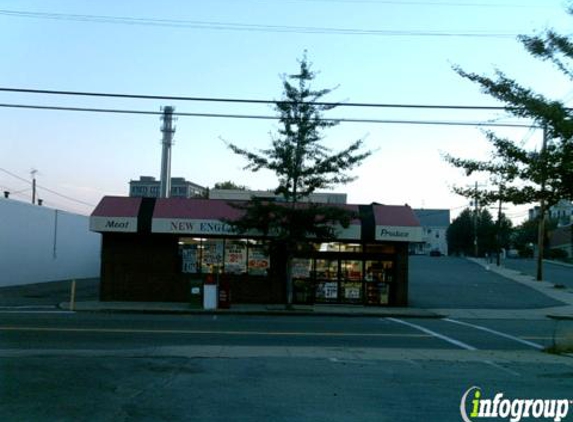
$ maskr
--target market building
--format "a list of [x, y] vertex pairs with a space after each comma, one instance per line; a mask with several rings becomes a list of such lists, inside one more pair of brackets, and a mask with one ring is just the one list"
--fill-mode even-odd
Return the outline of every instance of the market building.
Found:
[[[227, 222], [240, 217], [241, 211], [231, 206], [228, 200], [169, 198], [104, 197], [90, 218], [90, 230], [102, 233], [101, 301], [157, 301], [186, 302], [202, 283], [215, 278], [230, 291], [233, 303], [285, 303], [285, 282], [279, 269], [284, 267], [284, 257], [274, 255], [265, 247], [270, 239], [256, 234], [237, 234]], [[420, 242], [422, 238], [420, 223], [410, 207], [374, 204], [366, 205], [339, 204], [357, 216], [347, 228], [338, 230], [336, 239], [326, 242], [308, 239], [311, 246], [294, 259], [293, 269], [294, 303], [360, 304], [378, 306], [408, 306], [408, 246], [410, 242]]]

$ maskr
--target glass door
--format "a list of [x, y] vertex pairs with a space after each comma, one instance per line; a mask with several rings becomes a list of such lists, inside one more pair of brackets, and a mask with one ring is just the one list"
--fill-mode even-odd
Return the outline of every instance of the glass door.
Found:
[[331, 259], [316, 259], [315, 278], [316, 282], [315, 287], [315, 301], [318, 303], [334, 303], [338, 302], [340, 297], [339, 292], [339, 261]]

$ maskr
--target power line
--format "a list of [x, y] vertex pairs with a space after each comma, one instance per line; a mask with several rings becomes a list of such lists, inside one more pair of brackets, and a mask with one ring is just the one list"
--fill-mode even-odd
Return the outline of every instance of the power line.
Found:
[[251, 32], [295, 33], [310, 34], [353, 35], [391, 36], [408, 37], [450, 37], [512, 39], [519, 35], [515, 33], [468, 32], [438, 31], [406, 30], [388, 30], [345, 28], [298, 26], [251, 24], [247, 24], [231, 22], [200, 21], [173, 19], [142, 18], [122, 16], [55, 13], [0, 9], [0, 15], [12, 17], [55, 20], [130, 25], [194, 29], [221, 30]]
[[[492, 123], [486, 122], [454, 121], [420, 120], [377, 119], [332, 118], [316, 119], [325, 122], [350, 123], [385, 124], [435, 125], [450, 126], [496, 127], [531, 128], [531, 124]], [[83, 112], [125, 114], [146, 115], [161, 115], [162, 113], [158, 111], [119, 109], [49, 106], [0, 103], [0, 108], [8, 108], [59, 111]], [[191, 113], [177, 112], [172, 115], [182, 117], [222, 118], [239, 119], [280, 120], [278, 116], [244, 114], [197, 113]]]
[[[37, 187], [43, 190], [65, 199], [87, 206], [91, 207], [95, 207], [95, 205], [76, 199], [47, 188], [43, 186], [37, 185]], [[1, 171], [19, 180], [32, 185], [32, 182], [9, 171], [3, 168], [0, 168], [0, 172]]]
[[[102, 97], [129, 99], [176, 101], [210, 102], [263, 104], [270, 105], [275, 105], [278, 103], [283, 103], [286, 101], [274, 100], [228, 98], [204, 97], [180, 96], [136, 94], [116, 93], [58, 90], [34, 89], [6, 87], [0, 87], [0, 92], [9, 92], [31, 94]], [[322, 102], [312, 102], [312, 104], [320, 106], [351, 107], [376, 108], [431, 109], [456, 110], [468, 110], [501, 111], [511, 109], [511, 107], [491, 106], [453, 105], [438, 105], [375, 103], [362, 103]]]
[[383, 5], [388, 4], [400, 6], [435, 6], [458, 7], [474, 7], [497, 8], [548, 8], [548, 5], [540, 5], [538, 4], [532, 5], [502, 3], [476, 3], [456, 2], [448, 1], [444, 2], [432, 1], [419, 1], [397, 0], [290, 0], [288, 1], [307, 2], [332, 3], [347, 3], [351, 4], [355, 3], [366, 4], [378, 4]]

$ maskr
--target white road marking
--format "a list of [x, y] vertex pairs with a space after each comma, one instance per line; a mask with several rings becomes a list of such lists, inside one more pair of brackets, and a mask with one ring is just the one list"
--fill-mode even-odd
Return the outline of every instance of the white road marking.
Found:
[[436, 332], [421, 326], [401, 320], [396, 318], [388, 317], [386, 319], [418, 330], [449, 343], [466, 350], [475, 351], [478, 349], [465, 343], [442, 334]]
[[493, 334], [507, 339], [512, 340], [517, 342], [534, 348], [540, 350], [542, 350], [544, 347], [540, 344], [525, 340], [518, 337], [514, 336], [495, 330], [482, 326], [455, 320], [448, 318], [442, 320], [452, 323], [472, 328]]

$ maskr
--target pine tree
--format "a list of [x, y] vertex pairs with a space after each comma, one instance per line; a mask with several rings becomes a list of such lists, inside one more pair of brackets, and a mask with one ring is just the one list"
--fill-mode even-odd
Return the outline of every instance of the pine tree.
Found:
[[250, 151], [229, 143], [230, 150], [248, 160], [245, 168], [254, 172], [264, 169], [271, 170], [277, 176], [278, 185], [274, 192], [282, 200], [277, 202], [254, 198], [242, 207], [245, 215], [239, 220], [231, 223], [238, 232], [255, 230], [271, 237], [273, 249], [285, 259], [284, 278], [285, 276], [287, 306], [292, 305], [292, 287], [291, 266], [294, 255], [308, 244], [308, 238], [323, 242], [335, 238], [337, 227], [347, 227], [354, 216], [346, 208], [312, 203], [308, 199], [317, 190], [330, 188], [355, 180], [349, 172], [372, 153], [363, 150], [363, 139], [352, 142], [346, 149], [334, 152], [323, 144], [324, 131], [338, 124], [335, 120], [328, 120], [323, 117], [324, 112], [334, 109], [337, 105], [321, 103], [321, 99], [332, 91], [331, 89], [313, 89], [312, 83], [316, 76], [305, 55], [301, 61], [298, 73], [283, 77], [283, 97], [275, 106], [279, 119], [279, 128], [268, 149]]

